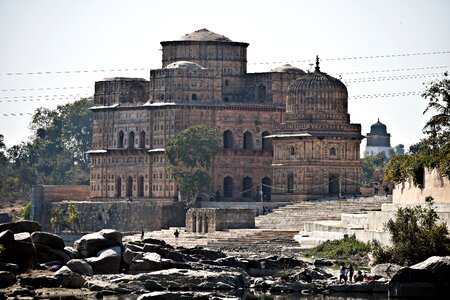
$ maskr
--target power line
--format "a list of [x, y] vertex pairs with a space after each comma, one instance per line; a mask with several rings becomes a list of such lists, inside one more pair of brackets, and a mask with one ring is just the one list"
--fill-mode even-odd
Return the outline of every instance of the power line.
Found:
[[71, 99], [74, 97], [88, 97], [92, 95], [80, 94], [72, 94], [66, 95], [62, 94], [64, 95], [42, 95], [32, 96], [34, 95], [28, 96], [22, 96], [8, 97], [4, 97], [0, 98], [1, 99], [8, 99], [6, 100], [0, 100], [0, 103], [13, 102], [32, 102], [47, 101], [60, 100]]
[[[417, 91], [406, 91], [404, 92], [387, 93], [373, 94], [365, 94], [359, 95], [349, 96], [349, 99], [364, 99], [377, 98], [398, 97], [399, 97], [419, 95], [423, 92]], [[3, 116], [11, 116], [22, 115], [27, 114], [32, 115], [32, 113], [27, 113], [21, 112], [19, 113], [2, 113]], [[56, 100], [58, 99], [53, 99]]]
[[[48, 71], [24, 72], [14, 72], [0, 73], [0, 76], [28, 75], [39, 75], [62, 74], [78, 74], [83, 73], [98, 72], [102, 73], [103, 72], [130, 71], [145, 71], [150, 69], [148, 68], [144, 68], [129, 68], [107, 69], [81, 70]], [[410, 57], [430, 55], [434, 55], [449, 54], [450, 52], [449, 50], [445, 51], [423, 52], [413, 53], [409, 53], [391, 54], [381, 55], [359, 56], [348, 57], [326, 58], [321, 58], [321, 61], [342, 61], [349, 60], [372, 59], [388, 58], [399, 57]], [[262, 62], [249, 62], [250, 65], [275, 64], [297, 63], [302, 62], [313, 62], [313, 59], [305, 59], [301, 60], [282, 61]]]
[[365, 71], [360, 71], [348, 72], [336, 73], [337, 75], [352, 74], [358, 74], [375, 73], [390, 72], [407, 71], [420, 70], [439, 69], [446, 69], [450, 67], [450, 66], [431, 66], [427, 67], [420, 67], [410, 68], [390, 69], [381, 70]]
[[81, 86], [77, 87], [71, 86], [73, 87], [53, 87], [35, 88], [28, 88], [10, 89], [4, 89], [0, 90], [0, 91], [4, 92], [19, 91], [34, 91], [53, 90], [58, 90], [77, 89], [85, 89], [92, 88], [92, 86]]

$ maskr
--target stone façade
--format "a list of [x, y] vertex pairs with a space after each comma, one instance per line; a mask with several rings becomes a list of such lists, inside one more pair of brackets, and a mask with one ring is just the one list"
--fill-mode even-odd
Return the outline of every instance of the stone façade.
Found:
[[[150, 70], [150, 79], [126, 78], [108, 78], [95, 84], [93, 134], [91, 157], [90, 197], [100, 199], [150, 199], [160, 201], [171, 201], [178, 198], [177, 184], [170, 179], [164, 155], [165, 144], [180, 131], [192, 125], [202, 124], [219, 128], [223, 133], [223, 147], [216, 155], [210, 171], [212, 183], [209, 189], [212, 193], [219, 192], [221, 200], [258, 200], [260, 188], [269, 200], [272, 194], [289, 197], [293, 200], [303, 200], [341, 192], [356, 193], [360, 174], [359, 145], [362, 138], [360, 124], [350, 124], [347, 112], [347, 94], [331, 93], [322, 93], [319, 88], [317, 98], [311, 97], [301, 104], [290, 87], [299, 80], [310, 75], [297, 68], [287, 65], [262, 73], [247, 73], [247, 43], [234, 42], [223, 36], [203, 29], [184, 36], [179, 40], [162, 42], [162, 69]], [[315, 136], [280, 138], [280, 134], [294, 135], [311, 126], [317, 129]], [[346, 181], [337, 187], [337, 178], [350, 178], [354, 182]], [[313, 189], [307, 187], [313, 183], [322, 187]], [[312, 104], [306, 113], [300, 108]], [[291, 147], [295, 148], [292, 156]]]

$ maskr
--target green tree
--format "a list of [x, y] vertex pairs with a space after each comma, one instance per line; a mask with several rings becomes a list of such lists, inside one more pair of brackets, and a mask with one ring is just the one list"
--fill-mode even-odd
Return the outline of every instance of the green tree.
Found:
[[56, 207], [52, 209], [50, 217], [50, 221], [51, 225], [54, 230], [59, 231], [68, 230], [74, 232], [80, 232], [80, 224], [79, 220], [80, 214], [73, 204], [69, 203], [66, 209], [60, 208], [61, 207]]
[[438, 223], [439, 218], [433, 207], [432, 198], [427, 196], [425, 207], [420, 206], [401, 208], [397, 211], [395, 220], [389, 220], [385, 225], [390, 234], [392, 246], [383, 248], [378, 242], [373, 242], [372, 245], [374, 258], [376, 263], [381, 263], [390, 262], [402, 265], [411, 265], [424, 260], [431, 256], [444, 256], [450, 254], [450, 240], [448, 237], [448, 232], [445, 222]]
[[372, 156], [365, 156], [365, 157], [361, 159], [362, 172], [362, 176], [361, 178], [362, 182], [367, 184], [368, 183], [375, 180], [378, 181], [375, 177], [375, 171], [383, 168], [388, 160], [388, 159], [384, 153], [385, 152], [381, 152], [377, 154]]
[[193, 205], [196, 197], [203, 192], [207, 192], [210, 186], [211, 179], [208, 173], [213, 157], [220, 145], [221, 138], [220, 131], [216, 128], [212, 128], [202, 125], [196, 125], [188, 128], [178, 133], [175, 138], [169, 141], [166, 147], [165, 152], [167, 159], [170, 164], [170, 170], [172, 178], [178, 183], [181, 194], [186, 197], [188, 206]]
[[444, 78], [433, 82], [427, 85], [427, 90], [421, 95], [428, 100], [428, 105], [424, 112], [424, 114], [433, 110], [437, 113], [430, 117], [423, 130], [428, 136], [417, 143], [410, 146], [408, 154], [397, 156], [388, 163], [386, 171], [386, 179], [397, 184], [412, 178], [414, 185], [419, 186], [423, 186], [423, 176], [425, 168], [435, 168], [439, 171], [441, 175], [450, 179], [450, 81], [446, 72]]

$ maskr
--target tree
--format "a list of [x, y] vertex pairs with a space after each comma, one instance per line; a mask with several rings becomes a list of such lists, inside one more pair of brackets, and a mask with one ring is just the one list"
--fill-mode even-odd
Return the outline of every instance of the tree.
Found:
[[363, 183], [369, 183], [369, 182], [374, 180], [378, 181], [378, 180], [375, 176], [376, 171], [382, 169], [385, 165], [388, 160], [388, 159], [384, 153], [385, 152], [381, 152], [377, 154], [372, 156], [365, 156], [365, 157], [361, 159], [362, 173], [362, 177], [361, 179]]
[[209, 189], [211, 179], [208, 173], [213, 156], [219, 147], [221, 138], [220, 131], [216, 128], [212, 128], [202, 125], [196, 125], [188, 128], [178, 133], [174, 139], [170, 140], [165, 149], [166, 158], [170, 164], [170, 170], [172, 178], [178, 183], [181, 194], [187, 198], [189, 206], [193, 204], [197, 196]]
[[441, 175], [450, 179], [450, 81], [446, 72], [444, 78], [429, 84], [427, 90], [421, 95], [428, 100], [428, 105], [424, 112], [425, 113], [435, 109], [436, 114], [430, 117], [423, 130], [428, 136], [417, 143], [410, 146], [409, 153], [396, 156], [388, 163], [386, 171], [386, 179], [397, 184], [412, 179], [415, 186], [419, 187], [423, 186], [423, 176], [425, 168], [435, 168], [439, 171]]
[[448, 232], [445, 222], [438, 223], [439, 218], [433, 207], [432, 197], [426, 197], [426, 207], [420, 206], [401, 208], [397, 211], [395, 220], [389, 220], [385, 226], [391, 235], [392, 247], [382, 248], [378, 242], [372, 242], [373, 253], [376, 263], [383, 263], [390, 262], [402, 265], [411, 265], [422, 261], [431, 256], [444, 256], [450, 254], [450, 240], [448, 237]]

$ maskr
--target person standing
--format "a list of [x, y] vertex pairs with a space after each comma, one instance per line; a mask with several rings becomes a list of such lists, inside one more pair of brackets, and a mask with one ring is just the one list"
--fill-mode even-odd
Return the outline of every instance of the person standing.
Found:
[[347, 280], [347, 275], [346, 277], [347, 269], [348, 268], [346, 268], [344, 263], [341, 263], [340, 269], [340, 273], [339, 282], [340, 284], [342, 280], [344, 280], [344, 284], [346, 284]]
[[349, 277], [348, 278], [350, 283], [352, 283], [353, 279], [354, 270], [352, 264], [350, 263], [348, 267], [349, 275]]

